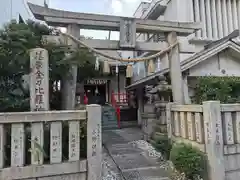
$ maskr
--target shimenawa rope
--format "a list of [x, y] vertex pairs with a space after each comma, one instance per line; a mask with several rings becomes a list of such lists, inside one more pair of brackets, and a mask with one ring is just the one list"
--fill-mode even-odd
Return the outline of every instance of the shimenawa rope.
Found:
[[133, 58], [127, 59], [123, 58], [113, 57], [107, 54], [92, 47], [86, 44], [82, 41], [71, 35], [66, 33], [61, 33], [60, 35], [64, 36], [71, 39], [77, 43], [82, 45], [83, 46], [87, 48], [95, 53], [107, 58], [118, 61], [125, 62], [134, 62], [145, 61], [153, 59], [169, 51], [171, 51], [171, 49], [177, 45], [178, 45], [178, 42], [176, 42], [165, 49], [164, 50], [160, 50], [159, 52], [149, 56], [141, 58]]

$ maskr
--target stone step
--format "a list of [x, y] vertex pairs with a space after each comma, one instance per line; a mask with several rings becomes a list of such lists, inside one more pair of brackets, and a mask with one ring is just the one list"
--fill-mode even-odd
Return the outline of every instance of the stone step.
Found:
[[118, 126], [103, 126], [102, 129], [105, 130], [111, 130], [118, 129]]
[[111, 125], [119, 123], [116, 121], [102, 121], [102, 125], [107, 125], [111, 124]]
[[122, 128], [129, 127], [127, 128], [132, 127], [138, 127], [138, 122], [136, 121], [121, 121], [120, 123]]

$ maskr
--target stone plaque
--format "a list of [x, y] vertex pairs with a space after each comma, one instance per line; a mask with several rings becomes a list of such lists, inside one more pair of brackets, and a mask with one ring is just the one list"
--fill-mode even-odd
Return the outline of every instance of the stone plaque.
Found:
[[132, 18], [123, 18], [120, 22], [120, 48], [135, 48], [136, 44], [136, 23], [134, 19]]
[[69, 123], [69, 161], [78, 161], [80, 158], [80, 122], [78, 121], [72, 121], [70, 122]]
[[23, 166], [25, 162], [25, 136], [24, 129], [24, 125], [23, 123], [21, 124], [12, 124], [11, 127], [11, 165], [12, 167], [16, 167]]
[[102, 146], [101, 119], [102, 115], [101, 106], [92, 104], [87, 106], [88, 121], [87, 132], [87, 149], [88, 169], [88, 180], [97, 180], [101, 179], [102, 157]]
[[53, 163], [61, 163], [62, 159], [62, 126], [61, 122], [53, 122], [51, 123], [50, 140], [50, 162]]

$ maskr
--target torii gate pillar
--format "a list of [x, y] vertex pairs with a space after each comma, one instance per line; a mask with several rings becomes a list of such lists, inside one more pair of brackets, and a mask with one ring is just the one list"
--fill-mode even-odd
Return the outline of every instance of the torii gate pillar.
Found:
[[[169, 54], [169, 67], [170, 71], [171, 83], [172, 89], [173, 101], [179, 104], [185, 104], [184, 97], [183, 81], [180, 63], [179, 46], [180, 45], [177, 45], [173, 47]], [[177, 33], [175, 32], [169, 32], [167, 36], [167, 42], [171, 45], [177, 42]]]
[[[69, 70], [69, 74], [64, 77], [63, 82], [62, 104], [62, 108], [66, 110], [71, 110], [75, 109], [76, 90], [77, 78], [78, 69], [76, 65], [72, 65]], [[67, 30], [68, 33], [76, 37], [80, 37], [80, 27], [74, 24], [70, 24], [72, 25], [68, 25]], [[74, 48], [75, 45], [76, 47], [76, 43], [75, 43], [69, 39], [68, 40], [68, 45], [70, 45]]]

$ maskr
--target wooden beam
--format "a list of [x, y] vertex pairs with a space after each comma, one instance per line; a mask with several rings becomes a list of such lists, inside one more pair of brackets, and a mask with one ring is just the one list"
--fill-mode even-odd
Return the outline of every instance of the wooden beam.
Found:
[[65, 11], [53, 9], [48, 8], [28, 3], [29, 6], [36, 19], [45, 20], [49, 25], [58, 26], [66, 26], [69, 24], [78, 24], [82, 28], [90, 29], [113, 30], [119, 30], [121, 20], [126, 19], [133, 19], [136, 23], [136, 32], [170, 32], [174, 31], [181, 35], [189, 35], [197, 30], [201, 29], [201, 23], [197, 23], [195, 22], [191, 23], [181, 22], [175, 22], [155, 20], [148, 20], [137, 18], [124, 17], [116, 16], [105, 15], [93, 14], [81, 13]]
[[[107, 40], [89, 39], [84, 39], [86, 40], [81, 40], [87, 45], [96, 49], [103, 50], [124, 50], [124, 48], [120, 48], [119, 43], [119, 41], [111, 40]], [[131, 50], [138, 51], [154, 51], [159, 52], [159, 51], [167, 48], [168, 46], [169, 45], [165, 42], [156, 42], [158, 43], [150, 42], [136, 42], [136, 47]], [[46, 42], [48, 42], [56, 44], [64, 44], [64, 40], [62, 40], [60, 36], [43, 36], [43, 40]], [[129, 48], [126, 49], [129, 50]]]

